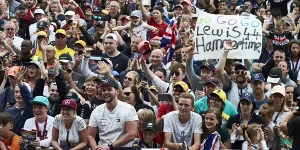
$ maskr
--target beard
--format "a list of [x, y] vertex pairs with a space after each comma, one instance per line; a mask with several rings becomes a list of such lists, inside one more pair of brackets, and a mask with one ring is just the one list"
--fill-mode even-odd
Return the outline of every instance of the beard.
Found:
[[242, 84], [246, 82], [246, 78], [244, 77], [236, 77], [235, 81], [240, 84]]
[[104, 95], [104, 98], [103, 96], [105, 103], [110, 103], [115, 99], [116, 95], [108, 94], [110, 95]]

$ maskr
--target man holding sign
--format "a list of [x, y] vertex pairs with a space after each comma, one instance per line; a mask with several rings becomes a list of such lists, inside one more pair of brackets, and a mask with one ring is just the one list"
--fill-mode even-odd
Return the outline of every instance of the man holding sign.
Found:
[[222, 50], [224, 41], [229, 41], [227, 40], [231, 38], [233, 50], [229, 52], [228, 57], [230, 59], [258, 59], [260, 55], [262, 46], [262, 26], [260, 20], [249, 17], [241, 16], [235, 16], [227, 15], [229, 16], [221, 15], [215, 15], [201, 12], [198, 18], [194, 36], [195, 44], [195, 49], [202, 54], [195, 55], [195, 60], [215, 59], [219, 59], [221, 56], [220, 50]]

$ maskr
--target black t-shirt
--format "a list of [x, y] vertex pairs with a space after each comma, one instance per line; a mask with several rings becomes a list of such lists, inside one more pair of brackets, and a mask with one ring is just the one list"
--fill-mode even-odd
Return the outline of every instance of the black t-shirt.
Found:
[[85, 82], [85, 77], [82, 75], [76, 72], [72, 72], [72, 74], [71, 75], [74, 82], [78, 88], [82, 88]]
[[105, 100], [100, 100], [95, 97], [91, 100], [87, 101], [86, 102], [83, 106], [82, 111], [80, 116], [84, 119], [90, 119], [90, 116], [93, 110], [98, 106], [106, 102], [103, 101]]
[[[239, 114], [233, 116], [228, 119], [226, 126], [226, 128], [231, 129], [232, 129], [232, 125], [235, 123], [237, 124], [241, 124], [241, 118], [240, 114], [241, 116], [240, 112]], [[263, 117], [257, 115], [253, 113], [253, 114], [249, 122], [249, 124], [255, 123], [261, 125], [263, 125], [264, 122]], [[245, 141], [235, 141], [237, 142], [233, 143], [231, 148], [234, 149], [241, 149], [242, 143]]]
[[280, 9], [281, 11], [281, 16], [286, 16], [288, 13], [287, 7], [286, 7], [289, 0], [270, 0], [271, 6], [271, 10], [274, 8]]
[[294, 118], [288, 121], [287, 124], [288, 132], [289, 136], [293, 137], [293, 141], [292, 150], [299, 150], [300, 148], [300, 130], [298, 129], [300, 125], [300, 117], [295, 117], [297, 118]]
[[106, 58], [110, 58], [111, 62], [112, 60], [113, 66], [113, 70], [114, 70], [120, 73], [121, 72], [127, 69], [127, 67], [129, 59], [127, 56], [122, 53], [120, 53], [120, 54], [114, 57], [110, 57], [106, 54], [103, 54], [103, 57]]

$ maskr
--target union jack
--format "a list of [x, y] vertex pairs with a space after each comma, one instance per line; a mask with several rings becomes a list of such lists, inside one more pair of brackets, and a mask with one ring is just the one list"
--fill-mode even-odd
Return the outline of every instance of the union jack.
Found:
[[172, 61], [174, 55], [176, 43], [177, 41], [177, 32], [176, 34], [177, 21], [175, 20], [171, 20], [171, 21], [168, 27], [167, 27], [165, 32], [161, 41], [161, 47], [165, 47], [165, 51], [164, 64], [166, 64], [171, 61]]

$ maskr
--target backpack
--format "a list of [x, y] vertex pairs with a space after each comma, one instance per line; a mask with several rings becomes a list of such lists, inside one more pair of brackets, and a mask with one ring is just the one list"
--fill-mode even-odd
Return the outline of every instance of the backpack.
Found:
[[10, 137], [9, 139], [8, 146], [11, 146], [13, 141], [13, 139], [16, 135], [14, 132]]

